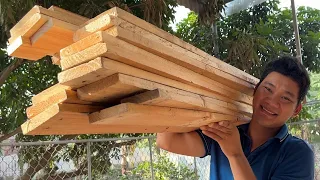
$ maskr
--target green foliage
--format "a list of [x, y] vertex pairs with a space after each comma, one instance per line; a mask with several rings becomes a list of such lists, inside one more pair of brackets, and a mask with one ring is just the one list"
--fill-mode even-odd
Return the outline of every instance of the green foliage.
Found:
[[[197, 21], [197, 17], [194, 13], [190, 13], [188, 17], [178, 24], [176, 35], [188, 42], [210, 54], [213, 54], [213, 40], [216, 39], [218, 43], [219, 53], [217, 56], [224, 61], [259, 78], [263, 66], [269, 61], [274, 59], [280, 55], [285, 55], [287, 54], [296, 55], [294, 32], [292, 25], [292, 17], [291, 10], [287, 9], [282, 10], [278, 8], [279, 1], [274, 0], [270, 0], [257, 6], [244, 10], [239, 13], [226, 17], [217, 23], [218, 37], [214, 37], [210, 26], [200, 25]], [[320, 15], [319, 10], [310, 8], [300, 7], [298, 11], [299, 26], [302, 49], [303, 64], [312, 72], [320, 72], [319, 65], [319, 48], [320, 40], [319, 36], [320, 26], [319, 22]]]
[[[158, 154], [157, 153], [155, 162], [153, 164], [153, 168], [155, 172], [154, 177], [157, 180], [192, 180], [199, 179], [199, 177], [195, 172], [191, 170], [185, 165], [180, 163], [176, 164], [170, 161], [166, 152], [162, 154]], [[151, 176], [150, 165], [150, 161], [146, 161], [141, 163], [132, 171], [133, 175], [138, 175], [144, 179], [151, 179], [152, 175]]]

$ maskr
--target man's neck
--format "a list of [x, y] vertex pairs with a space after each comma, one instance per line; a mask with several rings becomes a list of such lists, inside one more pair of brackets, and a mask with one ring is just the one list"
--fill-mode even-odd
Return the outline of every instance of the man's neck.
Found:
[[269, 139], [275, 136], [278, 132], [280, 128], [266, 128], [260, 125], [254, 121], [251, 121], [251, 122], [248, 129], [248, 134], [251, 138], [252, 141], [251, 152], [255, 150], [255, 149], [263, 144]]

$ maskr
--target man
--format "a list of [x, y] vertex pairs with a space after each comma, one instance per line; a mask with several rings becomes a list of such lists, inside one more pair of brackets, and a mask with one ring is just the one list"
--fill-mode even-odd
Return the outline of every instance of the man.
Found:
[[213, 123], [207, 126], [201, 127], [199, 130], [187, 133], [158, 133], [157, 138], [157, 145], [161, 148], [171, 152], [192, 156], [201, 157], [211, 155], [210, 172], [210, 180], [227, 180], [231, 179], [242, 180], [253, 180], [257, 179], [262, 180], [266, 179], [271, 180], [313, 180], [314, 172], [314, 156], [311, 148], [302, 140], [288, 134], [288, 130], [285, 124], [288, 119], [298, 115], [302, 108], [301, 103], [306, 95], [310, 85], [310, 80], [306, 69], [300, 64], [296, 58], [288, 57], [283, 57], [269, 63], [266, 67], [258, 84], [255, 89], [253, 101], [253, 113], [251, 123], [236, 127], [231, 123], [224, 121], [217, 123]]

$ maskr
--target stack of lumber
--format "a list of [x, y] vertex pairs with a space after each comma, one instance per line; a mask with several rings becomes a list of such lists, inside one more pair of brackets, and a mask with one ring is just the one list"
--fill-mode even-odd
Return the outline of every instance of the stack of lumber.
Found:
[[210, 123], [225, 120], [238, 124], [247, 123], [250, 119], [252, 112], [252, 96], [254, 87], [258, 80], [254, 77], [209, 55], [197, 48], [117, 7], [111, 9], [92, 19], [88, 19], [56, 7], [45, 9], [36, 5], [11, 31], [9, 51], [11, 56], [33, 60], [37, 60], [46, 55], [52, 55], [53, 62], [61, 66], [62, 72], [58, 74], [59, 83], [34, 96], [32, 100], [33, 105], [27, 109], [28, 120], [22, 126], [23, 133], [31, 135], [65, 134], [139, 133], [170, 132], [188, 132]]

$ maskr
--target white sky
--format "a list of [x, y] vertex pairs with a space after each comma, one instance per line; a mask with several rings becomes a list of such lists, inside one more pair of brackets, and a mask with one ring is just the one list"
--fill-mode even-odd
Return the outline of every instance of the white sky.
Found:
[[[179, 22], [183, 20], [185, 17], [186, 19], [189, 12], [191, 11], [183, 6], [179, 6], [174, 9], [176, 10], [175, 17], [175, 21], [171, 26], [175, 31], [175, 25]], [[296, 8], [300, 6], [308, 6], [313, 8], [320, 9], [320, 1], [318, 0], [295, 0], [295, 2]], [[286, 7], [290, 8], [291, 6], [291, 0], [280, 0], [280, 7]]]

